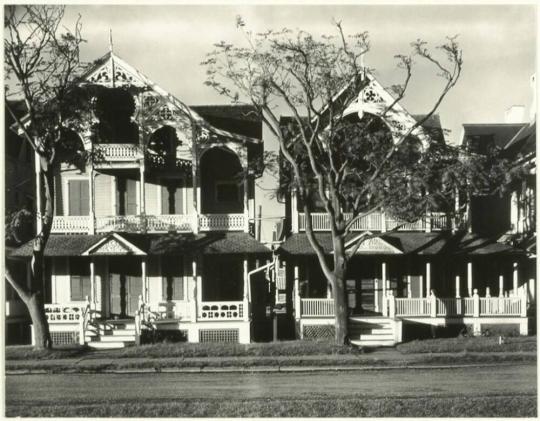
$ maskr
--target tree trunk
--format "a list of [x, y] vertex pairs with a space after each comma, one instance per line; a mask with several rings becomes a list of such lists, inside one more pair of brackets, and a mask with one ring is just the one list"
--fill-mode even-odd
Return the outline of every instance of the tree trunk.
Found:
[[48, 323], [44, 309], [44, 302], [42, 293], [40, 291], [33, 293], [25, 303], [27, 307], [33, 324], [34, 344], [35, 349], [52, 349], [52, 342]]
[[45, 261], [45, 248], [51, 233], [54, 210], [54, 189], [53, 172], [49, 163], [46, 158], [41, 157], [41, 179], [43, 182], [43, 193], [44, 200], [43, 209], [37, 209], [42, 218], [42, 230], [37, 234], [33, 244], [33, 251], [31, 263], [31, 289], [27, 300], [23, 300], [27, 306], [31, 317], [34, 328], [34, 340], [36, 349], [48, 348], [52, 348], [52, 343], [48, 323], [45, 316], [44, 306], [45, 300], [44, 294], [46, 278], [44, 269]]
[[345, 345], [349, 343], [348, 324], [348, 303], [345, 286], [346, 280], [345, 280], [347, 269], [347, 261], [345, 257], [345, 250], [343, 238], [334, 238], [334, 277], [332, 287], [333, 287], [335, 310], [335, 339], [336, 345]]

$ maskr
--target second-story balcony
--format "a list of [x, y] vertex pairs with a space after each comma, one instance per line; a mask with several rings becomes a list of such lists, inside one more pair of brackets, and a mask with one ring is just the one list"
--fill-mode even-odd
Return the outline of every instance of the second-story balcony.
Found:
[[120, 215], [97, 217], [93, 218], [89, 215], [77, 216], [55, 216], [53, 220], [52, 233], [63, 234], [80, 234], [118, 232], [143, 232], [152, 233], [177, 232], [238, 231], [246, 231], [246, 214], [203, 214], [167, 215]]
[[94, 147], [95, 158], [94, 159], [97, 166], [105, 165], [109, 165], [113, 163], [127, 163], [136, 162], [144, 157], [142, 148], [138, 144], [122, 143], [104, 143], [102, 144], [95, 144]]
[[[448, 214], [441, 212], [431, 212], [428, 216], [421, 218], [415, 222], [409, 223], [396, 220], [385, 214], [380, 212], [374, 212], [364, 217], [357, 219], [351, 227], [351, 231], [387, 231], [396, 229], [402, 231], [438, 231], [445, 230], [450, 228]], [[327, 213], [311, 213], [312, 226], [314, 231], [330, 231], [330, 221]], [[298, 213], [298, 231], [305, 231], [306, 227], [306, 218], [304, 213]], [[346, 219], [350, 219], [353, 214], [345, 213], [344, 215]]]

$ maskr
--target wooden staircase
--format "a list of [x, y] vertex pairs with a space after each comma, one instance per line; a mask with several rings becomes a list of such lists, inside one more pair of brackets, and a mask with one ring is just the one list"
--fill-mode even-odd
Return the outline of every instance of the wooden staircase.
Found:
[[368, 347], [395, 346], [396, 342], [395, 329], [395, 324], [392, 319], [385, 317], [369, 317], [353, 316], [349, 318], [349, 336], [353, 345]]
[[123, 347], [134, 345], [136, 341], [135, 322], [131, 319], [127, 319], [123, 320], [96, 320], [90, 323], [85, 331], [85, 343], [90, 347], [96, 349], [106, 349], [125, 348]]

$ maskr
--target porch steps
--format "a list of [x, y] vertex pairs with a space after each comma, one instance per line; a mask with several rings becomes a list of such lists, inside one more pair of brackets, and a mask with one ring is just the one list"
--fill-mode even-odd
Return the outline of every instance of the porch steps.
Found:
[[106, 349], [123, 348], [127, 346], [134, 345], [136, 340], [135, 325], [133, 320], [104, 320], [102, 321], [96, 321], [85, 333], [85, 340], [88, 346], [95, 349]]
[[351, 339], [351, 343], [358, 346], [369, 347], [392, 346], [396, 344], [394, 332], [394, 324], [391, 319], [380, 317], [349, 317], [349, 335]]

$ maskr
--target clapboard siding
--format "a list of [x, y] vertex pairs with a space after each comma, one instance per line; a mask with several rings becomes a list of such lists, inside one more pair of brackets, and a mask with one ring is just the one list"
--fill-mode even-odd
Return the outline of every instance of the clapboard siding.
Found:
[[144, 188], [145, 186], [145, 202], [146, 214], [151, 215], [156, 215], [160, 214], [159, 204], [158, 197], [158, 189], [160, 186], [146, 182]]

